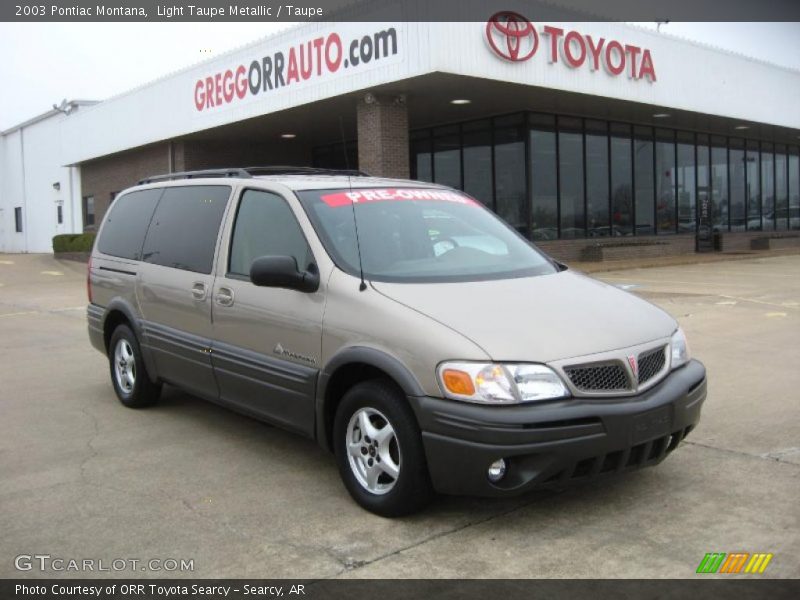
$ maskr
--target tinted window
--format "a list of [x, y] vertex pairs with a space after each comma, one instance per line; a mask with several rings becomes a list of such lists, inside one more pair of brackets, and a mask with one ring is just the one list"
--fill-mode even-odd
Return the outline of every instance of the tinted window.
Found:
[[[732, 140], [730, 151], [730, 217], [731, 231], [741, 231], [745, 229], [746, 218], [745, 187], [745, 155], [743, 149], [734, 147]], [[727, 183], [727, 166], [725, 148], [712, 148], [713, 190], [715, 203], [720, 197], [720, 191]]]
[[558, 136], [559, 150], [559, 172], [561, 223], [561, 237], [568, 238], [583, 237], [585, 233], [584, 204], [583, 137], [580, 132], [581, 124], [578, 119], [559, 119], [559, 132]]
[[800, 229], [800, 158], [797, 154], [796, 148], [793, 155], [788, 156], [788, 161], [789, 173], [788, 177], [789, 199], [789, 228], [795, 230]]
[[411, 152], [412, 172], [413, 178], [423, 181], [432, 181], [433, 177], [432, 168], [432, 161], [431, 142], [429, 138], [425, 137], [427, 132], [416, 134], [411, 143]]
[[649, 235], [653, 233], [655, 220], [654, 207], [655, 188], [654, 183], [654, 147], [651, 130], [637, 128], [635, 132], [636, 138], [634, 144], [634, 169], [635, 195], [636, 235]]
[[289, 255], [295, 258], [299, 269], [305, 269], [311, 261], [310, 250], [300, 227], [286, 201], [281, 197], [273, 193], [251, 190], [246, 190], [243, 195], [238, 210], [232, 239], [229, 266], [229, 273], [248, 276], [253, 260], [263, 256]]
[[97, 245], [99, 251], [112, 256], [134, 260], [141, 260], [141, 252], [145, 236], [155, 208], [164, 189], [149, 189], [130, 193], [122, 196], [114, 203], [107, 218]]
[[774, 157], [771, 151], [771, 146], [765, 144], [762, 146], [761, 159], [761, 174], [763, 211], [763, 230], [773, 230], [775, 226], [774, 163]]
[[[711, 150], [711, 203], [714, 209], [714, 226], [721, 231], [727, 231], [728, 227], [728, 150], [715, 146]], [[742, 212], [744, 212], [744, 206], [742, 206]]]
[[15, 232], [20, 233], [23, 231], [22, 226], [22, 207], [15, 207], [14, 211], [15, 219]]
[[144, 246], [143, 260], [156, 264], [201, 273], [210, 274], [219, 228], [230, 192], [230, 186], [193, 186], [166, 188], [153, 217]]
[[586, 133], [585, 142], [586, 162], [585, 166], [588, 234], [592, 237], [610, 236], [609, 209], [609, 158], [608, 147], [609, 141], [605, 131], [605, 124], [601, 122], [586, 121]]
[[534, 129], [530, 131], [531, 149], [532, 205], [533, 215], [533, 240], [549, 240], [558, 238], [558, 208], [557, 204], [558, 194], [556, 153], [556, 133], [552, 130]]
[[787, 156], [782, 152], [786, 148], [780, 147], [775, 149], [781, 152], [775, 154], [775, 204], [776, 226], [778, 230], [784, 230], [788, 228], [788, 199], [787, 176]]
[[524, 132], [519, 117], [508, 118], [496, 121], [495, 139], [495, 190], [496, 212], [519, 232], [526, 232], [528, 224], [528, 210], [526, 198], [526, 182], [525, 147]]
[[95, 224], [95, 215], [94, 196], [88, 196], [83, 198], [84, 226], [91, 226]]
[[694, 232], [695, 228], [696, 200], [695, 163], [695, 146], [685, 143], [678, 143], [677, 149], [678, 223], [680, 233]]
[[633, 222], [633, 202], [632, 181], [633, 175], [631, 142], [629, 127], [622, 125], [612, 126], [611, 149], [612, 226], [614, 235], [632, 235], [634, 231]]
[[673, 137], [671, 131], [658, 132], [659, 138], [656, 143], [656, 190], [657, 212], [657, 233], [662, 234], [675, 233], [676, 227], [675, 178], [675, 144], [669, 138]]
[[491, 207], [493, 197], [492, 193], [491, 168], [491, 137], [489, 129], [481, 131], [465, 131], [463, 135], [463, 163], [464, 191], [476, 198], [481, 200]]
[[434, 165], [433, 170], [435, 182], [444, 185], [459, 188], [461, 187], [461, 161], [460, 140], [458, 134], [445, 135], [434, 138], [434, 156], [433, 154]]

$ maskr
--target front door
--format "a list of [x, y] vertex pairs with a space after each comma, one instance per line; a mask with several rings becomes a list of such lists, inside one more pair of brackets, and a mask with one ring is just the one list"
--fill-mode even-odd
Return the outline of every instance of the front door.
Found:
[[241, 411], [247, 412], [310, 436], [314, 429], [314, 394], [320, 359], [324, 297], [322, 292], [306, 293], [289, 289], [258, 287], [250, 283], [249, 272], [252, 262], [261, 256], [280, 255], [294, 257], [300, 269], [305, 269], [313, 259], [308, 243], [287, 200], [278, 194], [261, 190], [243, 190], [232, 230], [228, 261], [215, 280], [213, 292], [213, 338], [212, 360], [222, 401]]

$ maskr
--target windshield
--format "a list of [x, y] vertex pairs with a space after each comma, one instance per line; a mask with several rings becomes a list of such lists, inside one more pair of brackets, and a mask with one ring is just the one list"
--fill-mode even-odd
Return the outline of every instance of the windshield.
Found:
[[359, 271], [358, 249], [354, 219], [355, 210], [364, 275], [366, 279], [389, 282], [472, 281], [541, 275], [557, 272], [552, 263], [523, 238], [473, 198], [456, 191], [428, 188], [347, 189], [298, 191], [298, 196], [329, 254], [341, 269], [358, 277]]

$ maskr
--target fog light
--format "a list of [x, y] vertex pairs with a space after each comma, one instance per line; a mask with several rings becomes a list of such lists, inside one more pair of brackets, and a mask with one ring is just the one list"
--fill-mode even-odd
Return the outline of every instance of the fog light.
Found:
[[506, 472], [507, 468], [505, 460], [501, 458], [490, 465], [487, 472], [487, 475], [490, 481], [494, 483], [499, 482], [504, 476]]

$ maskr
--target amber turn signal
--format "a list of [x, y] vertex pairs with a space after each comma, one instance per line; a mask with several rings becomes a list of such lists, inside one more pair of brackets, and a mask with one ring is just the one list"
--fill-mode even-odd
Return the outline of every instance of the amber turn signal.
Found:
[[448, 391], [454, 394], [466, 396], [471, 396], [476, 392], [470, 375], [466, 372], [452, 369], [447, 369], [442, 372], [442, 379]]

